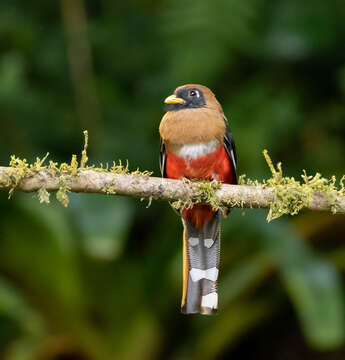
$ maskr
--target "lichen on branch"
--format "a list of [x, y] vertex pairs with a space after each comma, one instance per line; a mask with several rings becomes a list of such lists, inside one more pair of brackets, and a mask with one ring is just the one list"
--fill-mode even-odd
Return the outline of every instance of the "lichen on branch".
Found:
[[344, 182], [345, 176], [340, 179], [338, 187], [336, 184], [336, 177], [334, 176], [330, 179], [323, 178], [318, 172], [313, 176], [309, 176], [304, 169], [301, 177], [303, 182], [298, 181], [291, 177], [283, 176], [282, 164], [278, 163], [276, 169], [266, 149], [263, 153], [272, 174], [272, 178], [265, 180], [263, 186], [269, 186], [275, 190], [275, 196], [274, 200], [271, 204], [267, 218], [268, 222], [285, 214], [295, 215], [299, 213], [301, 209], [312, 207], [316, 197], [322, 197], [327, 199], [329, 210], [334, 214], [341, 211], [342, 205], [341, 199], [345, 194]]
[[267, 218], [268, 222], [285, 214], [296, 215], [304, 208], [321, 211], [329, 211], [333, 213], [345, 213], [345, 196], [344, 177], [337, 183], [334, 176], [330, 179], [325, 179], [318, 173], [313, 176], [308, 176], [304, 170], [301, 176], [302, 181], [298, 181], [291, 177], [284, 176], [281, 163], [274, 165], [266, 149], [263, 154], [273, 177], [261, 182], [255, 180], [247, 179], [245, 175], [239, 176], [239, 185], [227, 185], [215, 181], [209, 182], [205, 181], [175, 180], [152, 177], [150, 171], [129, 170], [128, 161], [124, 164], [120, 161], [98, 166], [87, 164], [88, 133], [84, 130], [84, 144], [79, 164], [77, 155], [72, 155], [70, 163], [59, 163], [50, 160], [47, 165], [48, 152], [42, 159], [38, 158], [32, 165], [25, 160], [12, 155], [9, 167], [0, 167], [0, 190], [8, 190], [10, 198], [15, 191], [37, 192], [40, 202], [50, 203], [49, 192], [56, 192], [57, 199], [66, 207], [69, 202], [68, 192], [82, 192], [115, 195], [130, 196], [149, 200], [148, 204], [157, 199], [169, 201], [175, 208], [190, 207], [198, 203], [209, 204], [215, 209], [223, 209], [225, 214], [228, 208], [234, 207], [249, 208], [268, 208], [269, 212]]
[[[88, 131], [84, 130], [84, 146], [81, 155], [80, 165], [78, 162], [77, 155], [73, 154], [70, 163], [59, 163], [50, 160], [48, 165], [43, 165], [49, 156], [48, 152], [41, 160], [38, 156], [33, 164], [29, 164], [26, 159], [21, 159], [13, 155], [11, 156], [8, 170], [5, 182], [0, 180], [0, 191], [2, 186], [9, 189], [9, 198], [11, 198], [15, 190], [20, 190], [20, 182], [24, 179], [31, 178], [40, 173], [47, 172], [52, 176], [58, 178], [59, 186], [56, 192], [56, 196], [57, 200], [67, 207], [69, 203], [69, 199], [68, 194], [71, 190], [65, 177], [78, 177], [80, 170], [90, 170], [115, 174], [148, 176], [153, 173], [147, 171], [141, 172], [138, 169], [130, 173], [128, 162], [125, 167], [120, 160], [117, 164], [114, 160], [111, 167], [107, 163], [104, 168], [102, 162], [98, 167], [94, 165], [87, 166], [88, 158], [87, 152], [88, 144]], [[45, 185], [43, 183], [42, 187], [37, 190], [39, 202], [50, 203], [49, 194]], [[116, 192], [113, 185], [105, 185], [101, 190], [107, 194], [115, 194]]]

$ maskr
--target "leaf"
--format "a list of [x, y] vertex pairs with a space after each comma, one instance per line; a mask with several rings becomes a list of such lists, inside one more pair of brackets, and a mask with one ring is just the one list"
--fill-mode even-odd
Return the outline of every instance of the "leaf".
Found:
[[125, 243], [127, 232], [133, 216], [133, 209], [131, 201], [128, 199], [116, 197], [96, 197], [89, 194], [77, 195], [73, 194], [71, 197], [71, 203], [70, 207], [73, 212], [83, 234], [83, 242], [84, 248], [89, 256], [104, 260], [112, 260], [120, 255]]
[[303, 331], [307, 340], [313, 347], [324, 350], [330, 350], [342, 345], [345, 339], [345, 325], [344, 298], [341, 277], [334, 266], [329, 262], [319, 257], [302, 239], [288, 222], [283, 220], [278, 220], [278, 224], [270, 224], [270, 231], [263, 243], [266, 248], [271, 255], [281, 274], [283, 282], [286, 288], [292, 302], [295, 307], [299, 317]]
[[[55, 299], [59, 303], [69, 308], [81, 310], [83, 301], [80, 278], [76, 253], [76, 246], [67, 213], [56, 201], [48, 206], [42, 205], [32, 197], [19, 194], [15, 202], [16, 208], [3, 223], [4, 239], [1, 243], [0, 258], [3, 268], [23, 281], [33, 291], [38, 291], [41, 298]], [[20, 227], [17, 223], [20, 218]]]
[[5, 315], [16, 321], [25, 332], [36, 336], [41, 334], [44, 328], [42, 320], [37, 312], [32, 308], [27, 303], [24, 297], [14, 289], [8, 281], [2, 277], [0, 277], [0, 314]]

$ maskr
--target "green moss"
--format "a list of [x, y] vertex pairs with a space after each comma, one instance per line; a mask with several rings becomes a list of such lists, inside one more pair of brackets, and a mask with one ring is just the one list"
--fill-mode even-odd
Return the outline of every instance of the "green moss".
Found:
[[243, 174], [239, 176], [238, 181], [238, 185], [242, 185], [257, 186], [261, 186], [260, 182], [257, 180], [248, 179], [246, 174]]
[[204, 202], [210, 205], [211, 205], [214, 210], [218, 210], [220, 207], [219, 201], [214, 196], [217, 190], [221, 187], [221, 183], [216, 181], [212, 181], [210, 182], [200, 182], [199, 185], [199, 190], [200, 194], [197, 200], [199, 202]]
[[78, 165], [77, 156], [74, 154], [73, 153], [70, 165], [71, 174], [72, 176], [76, 176], [78, 171]]
[[67, 207], [69, 203], [69, 198], [67, 194], [69, 191], [70, 193], [70, 189], [68, 186], [64, 175], [61, 175], [59, 178], [60, 187], [56, 194], [56, 197], [58, 201], [62, 203], [65, 207]]
[[10, 199], [13, 194], [15, 189], [19, 183], [23, 178], [27, 176], [31, 176], [33, 173], [31, 169], [30, 171], [30, 167], [26, 159], [20, 160], [22, 159], [18, 158], [14, 155], [12, 155], [10, 159], [10, 161], [9, 166], [12, 168], [9, 174], [9, 182], [8, 186], [10, 186], [9, 194], [8, 199], [9, 197]]
[[[68, 206], [69, 200], [68, 193], [70, 190], [66, 182], [66, 176], [78, 176], [79, 171], [84, 170], [92, 170], [106, 173], [121, 174], [140, 176], [150, 176], [153, 172], [136, 170], [131, 172], [129, 168], [128, 160], [124, 166], [121, 161], [113, 161], [112, 165], [110, 169], [108, 164], [103, 165], [102, 162], [99, 166], [91, 165], [87, 165], [88, 159], [87, 153], [88, 143], [88, 132], [84, 130], [84, 146], [81, 155], [80, 166], [78, 162], [77, 155], [73, 154], [70, 163], [60, 163], [50, 160], [48, 165], [43, 165], [49, 156], [48, 152], [41, 160], [38, 156], [33, 164], [29, 164], [26, 159], [21, 159], [12, 154], [9, 165], [11, 169], [9, 173], [8, 183], [6, 185], [10, 188], [9, 193], [9, 198], [12, 196], [17, 186], [23, 178], [34, 176], [38, 172], [44, 170], [48, 171], [53, 176], [59, 176], [60, 186], [56, 194], [57, 199], [65, 206]], [[38, 197], [40, 202], [49, 203], [49, 192], [44, 188], [38, 189]], [[116, 190], [113, 184], [101, 189], [107, 194], [116, 194]]]
[[[146, 208], [149, 208], [151, 206], [153, 198], [151, 195], [147, 200], [148, 200], [147, 203]], [[146, 200], [146, 198], [140, 198], [140, 201], [142, 201]]]
[[[282, 166], [279, 162], [275, 167], [266, 149], [263, 154], [273, 177], [260, 183], [256, 180], [248, 179], [245, 174], [240, 176], [238, 181], [240, 185], [271, 187], [275, 190], [275, 200], [271, 203], [267, 218], [268, 222], [285, 214], [296, 215], [300, 210], [309, 205], [315, 192], [321, 193], [328, 199], [330, 208], [333, 213], [337, 212], [339, 205], [337, 201], [337, 196], [345, 196], [345, 174], [337, 184], [334, 176], [330, 179], [323, 178], [319, 173], [313, 176], [308, 176], [304, 170], [301, 176], [303, 182], [298, 181], [291, 177], [283, 176]], [[59, 176], [60, 186], [55, 197], [66, 207], [69, 202], [68, 194], [70, 190], [66, 181], [66, 176], [77, 176], [80, 170], [90, 170], [108, 173], [141, 176], [150, 176], [153, 172], [137, 170], [130, 172], [128, 161], [124, 164], [120, 161], [113, 161], [112, 166], [100, 164], [98, 167], [94, 165], [87, 165], [88, 132], [84, 130], [84, 145], [81, 155], [80, 165], [76, 155], [72, 155], [70, 163], [58, 163], [50, 160], [48, 165], [43, 164], [49, 156], [48, 152], [41, 160], [38, 156], [33, 164], [29, 164], [26, 159], [20, 159], [13, 155], [11, 156], [8, 183], [10, 198], [18, 185], [23, 178], [32, 176], [39, 171], [46, 170], [54, 176]], [[189, 208], [198, 203], [205, 203], [211, 205], [214, 210], [225, 209], [215, 196], [216, 191], [220, 188], [221, 183], [215, 181], [193, 182], [199, 186], [197, 195], [192, 199], [174, 201], [171, 205], [174, 209]], [[43, 188], [38, 191], [38, 197], [41, 202], [49, 203], [49, 193]], [[226, 207], [243, 207], [243, 201], [234, 198], [227, 200]], [[101, 190], [107, 194], [116, 194], [115, 185], [111, 184]], [[187, 186], [191, 184], [191, 180], [183, 179]], [[150, 198], [148, 203], [149, 207], [153, 199]]]
[[309, 206], [312, 199], [312, 195], [316, 192], [321, 193], [328, 199], [332, 213], [336, 213], [338, 205], [337, 200], [337, 195], [344, 196], [344, 175], [339, 182], [339, 188], [336, 184], [336, 179], [334, 175], [329, 179], [324, 178], [318, 173], [313, 176], [308, 176], [304, 169], [301, 177], [303, 182], [298, 181], [291, 177], [283, 176], [282, 165], [278, 162], [276, 169], [271, 160], [266, 149], [263, 153], [273, 177], [265, 181], [263, 185], [264, 187], [268, 186], [274, 188], [275, 192], [275, 200], [271, 203], [267, 218], [268, 222], [285, 214], [296, 215], [302, 209]]
[[110, 170], [110, 172], [117, 174], [127, 174], [129, 172], [129, 168], [128, 159], [126, 162], [126, 166], [123, 165], [121, 161], [122, 160], [119, 160], [119, 164], [116, 164], [116, 163], [114, 160], [112, 166]]
[[[313, 176], [308, 176], [304, 170], [301, 176], [303, 181], [298, 181], [291, 177], [284, 176], [281, 162], [274, 166], [272, 161], [266, 149], [264, 152], [264, 157], [273, 176], [261, 183], [256, 180], [248, 179], [245, 174], [241, 175], [238, 180], [239, 185], [270, 187], [274, 189], [275, 193], [275, 199], [270, 205], [267, 221], [270, 221], [286, 214], [292, 215], [296, 215], [304, 208], [309, 206], [314, 194], [318, 192], [327, 198], [332, 212], [336, 213], [338, 208], [337, 197], [345, 195], [345, 176], [342, 177], [337, 187], [335, 175], [330, 179], [323, 178], [319, 173]], [[179, 200], [172, 203], [172, 206], [177, 210], [185, 207], [189, 208], [198, 203], [205, 203], [211, 205], [214, 210], [221, 209], [226, 214], [226, 208], [222, 207], [218, 200], [214, 196], [221, 184], [216, 182], [199, 182], [199, 193], [196, 198], [185, 201]], [[226, 201], [227, 208], [236, 207], [244, 207], [243, 201], [234, 197]]]
[[88, 144], [88, 131], [86, 130], [83, 132], [84, 136], [84, 146], [81, 157], [80, 168], [84, 168], [88, 160], [87, 152]]
[[30, 169], [35, 171], [39, 171], [45, 168], [43, 165], [43, 164], [48, 157], [49, 156], [49, 152], [47, 152], [45, 156], [41, 159], [38, 157], [36, 157], [36, 160], [34, 164], [30, 165]]
[[196, 204], [201, 203], [210, 204], [215, 211], [221, 208], [219, 201], [215, 196], [215, 192], [220, 188], [222, 184], [216, 181], [192, 181], [187, 179], [183, 179], [183, 182], [188, 185], [192, 184], [198, 184], [198, 194], [194, 198], [186, 200], [178, 200], [171, 203], [171, 205], [174, 209], [179, 210], [183, 208], [187, 208], [187, 209], [191, 208]]
[[43, 187], [44, 188], [40, 188], [37, 193], [40, 203], [45, 203], [49, 204], [50, 202], [50, 193]]
[[110, 185], [106, 187], [101, 188], [103, 189], [101, 190], [108, 195], [115, 195], [116, 193], [116, 191], [114, 185]]

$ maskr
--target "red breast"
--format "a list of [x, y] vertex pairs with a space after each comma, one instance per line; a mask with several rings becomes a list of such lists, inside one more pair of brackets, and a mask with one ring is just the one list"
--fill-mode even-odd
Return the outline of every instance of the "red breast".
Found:
[[[166, 170], [168, 178], [177, 179], [184, 177], [191, 179], [214, 180], [220, 181], [226, 183], [232, 183], [232, 174], [230, 161], [223, 144], [214, 151], [194, 158], [190, 157], [181, 157], [167, 151], [166, 158]], [[209, 220], [214, 216], [214, 212], [209, 205], [195, 205], [192, 209], [183, 209], [183, 217], [192, 221], [197, 228], [202, 227], [205, 222]]]
[[191, 179], [210, 180], [215, 180], [230, 184], [232, 180], [232, 174], [230, 160], [222, 143], [216, 150], [196, 157], [186, 156], [179, 156], [167, 150], [166, 159], [166, 170], [168, 178], [177, 179], [184, 177]]

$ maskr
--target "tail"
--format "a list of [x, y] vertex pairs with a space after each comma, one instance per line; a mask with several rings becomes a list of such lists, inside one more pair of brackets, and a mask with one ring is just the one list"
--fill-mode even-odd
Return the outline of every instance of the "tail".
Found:
[[217, 211], [212, 218], [204, 223], [202, 227], [197, 228], [190, 219], [183, 219], [184, 230], [183, 239], [183, 293], [182, 298], [181, 311], [186, 314], [198, 313], [210, 315], [217, 312], [218, 304], [217, 282], [219, 265], [220, 239], [221, 211]]

